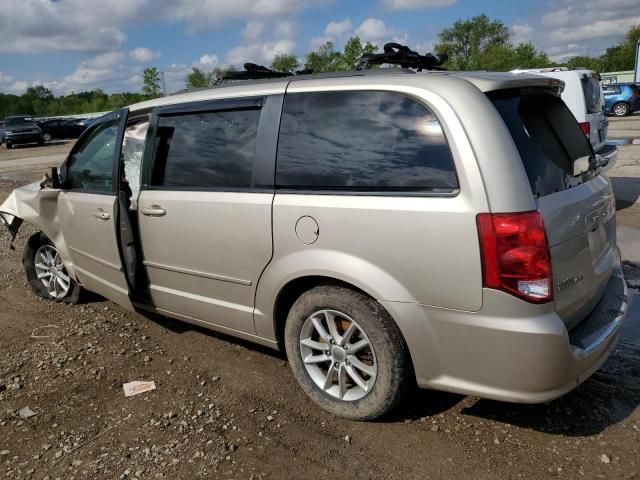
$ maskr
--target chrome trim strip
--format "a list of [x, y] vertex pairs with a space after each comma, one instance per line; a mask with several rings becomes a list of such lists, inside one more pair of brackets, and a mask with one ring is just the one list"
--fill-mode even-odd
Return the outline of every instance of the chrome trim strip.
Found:
[[253, 312], [253, 307], [233, 303], [222, 300], [195, 294], [184, 291], [174, 289], [160, 286], [159, 285], [151, 284], [148, 289], [152, 292], [158, 292], [163, 293], [181, 298], [204, 303], [231, 310], [240, 311], [252, 314]]
[[165, 265], [147, 261], [146, 260], [142, 263], [148, 267], [160, 269], [174, 272], [189, 275], [232, 283], [240, 284], [247, 286], [251, 286], [252, 282], [249, 280], [245, 280], [204, 272], [183, 268]]
[[119, 272], [123, 272], [122, 266], [116, 265], [104, 260], [82, 251], [71, 246], [67, 246], [69, 250], [81, 255], [94, 261], [100, 264], [115, 270]]

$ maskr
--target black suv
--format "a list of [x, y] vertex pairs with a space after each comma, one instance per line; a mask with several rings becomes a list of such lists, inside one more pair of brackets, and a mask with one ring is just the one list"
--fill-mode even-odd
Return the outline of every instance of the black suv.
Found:
[[7, 149], [11, 149], [13, 145], [35, 143], [42, 145], [44, 142], [41, 129], [36, 124], [32, 117], [23, 115], [17, 116], [7, 117], [4, 122], [4, 137]]

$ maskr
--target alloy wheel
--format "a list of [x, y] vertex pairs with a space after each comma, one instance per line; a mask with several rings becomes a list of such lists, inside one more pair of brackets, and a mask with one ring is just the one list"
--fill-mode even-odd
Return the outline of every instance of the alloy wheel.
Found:
[[306, 371], [314, 382], [322, 391], [335, 398], [346, 401], [355, 401], [364, 398], [373, 388], [377, 374], [377, 363], [372, 344], [363, 329], [349, 315], [333, 310], [321, 310], [314, 313], [305, 320], [300, 333], [300, 351]]
[[614, 107], [614, 112], [616, 116], [625, 116], [627, 113], [627, 106], [623, 104], [619, 104]]
[[68, 295], [71, 285], [71, 280], [67, 273], [59, 253], [56, 248], [50, 245], [43, 245], [36, 250], [35, 259], [35, 269], [37, 277], [42, 283], [50, 297], [60, 300]]

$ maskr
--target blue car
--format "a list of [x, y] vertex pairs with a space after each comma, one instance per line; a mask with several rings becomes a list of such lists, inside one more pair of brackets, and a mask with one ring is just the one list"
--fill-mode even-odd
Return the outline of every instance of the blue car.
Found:
[[613, 84], [604, 86], [603, 89], [605, 104], [605, 114], [621, 117], [628, 115], [640, 109], [640, 91], [637, 85], [631, 83], [627, 84]]

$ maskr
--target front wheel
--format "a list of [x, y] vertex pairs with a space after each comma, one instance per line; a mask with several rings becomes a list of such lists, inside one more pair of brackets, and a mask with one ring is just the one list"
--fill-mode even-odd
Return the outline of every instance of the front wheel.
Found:
[[6, 144], [6, 148], [8, 149], [12, 149], [13, 147], [13, 145], [9, 142], [7, 140]]
[[628, 104], [624, 103], [617, 103], [619, 104], [615, 104], [612, 108], [612, 111], [615, 116], [620, 117], [626, 116], [630, 113], [630, 109]]
[[43, 233], [37, 233], [29, 238], [23, 254], [23, 264], [29, 284], [35, 294], [46, 299], [68, 303], [78, 303], [81, 288], [68, 274], [57, 249]]
[[409, 357], [405, 343], [397, 327], [389, 315], [379, 303], [362, 293], [338, 286], [319, 286], [302, 294], [290, 310], [285, 328], [285, 345], [291, 369], [299, 384], [311, 399], [324, 409], [338, 416], [355, 420], [372, 420], [389, 412], [401, 399], [413, 382]]
[[42, 138], [44, 142], [49, 142], [53, 139], [51, 134], [49, 133], [44, 133]]

